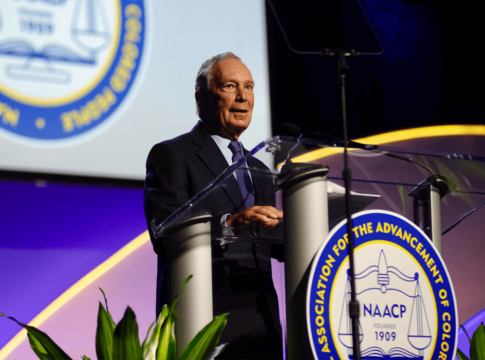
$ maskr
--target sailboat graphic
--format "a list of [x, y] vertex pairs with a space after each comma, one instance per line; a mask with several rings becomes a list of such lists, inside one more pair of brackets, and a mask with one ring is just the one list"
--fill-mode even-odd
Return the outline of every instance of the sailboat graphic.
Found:
[[[356, 282], [359, 281], [363, 287], [357, 295], [367, 299], [368, 307], [364, 311], [364, 317], [367, 310], [367, 318], [362, 317], [365, 327], [370, 315], [373, 326], [377, 320], [373, 316], [379, 311], [378, 319], [386, 319], [386, 313], [390, 322], [398, 318], [406, 321], [402, 314], [409, 317], [409, 322], [406, 322], [407, 333], [401, 334], [407, 337], [407, 341], [381, 343], [375, 338], [376, 328], [367, 327], [363, 328], [359, 319], [359, 340], [361, 344], [361, 358], [365, 360], [390, 359], [415, 359], [419, 360], [424, 358], [424, 351], [431, 343], [432, 339], [423, 296], [420, 286], [418, 272], [412, 276], [408, 276], [394, 266], [388, 266], [384, 250], [381, 249], [377, 265], [371, 265], [355, 276]], [[339, 342], [347, 349], [349, 358], [353, 360], [352, 349], [352, 334], [348, 305], [350, 301], [350, 278], [347, 273], [347, 280], [344, 292], [338, 335]], [[396, 313], [397, 305], [393, 305], [395, 299], [401, 299], [401, 303], [407, 306], [412, 298], [412, 308], [411, 312], [404, 310], [400, 315]], [[365, 331], [368, 331], [369, 340], [363, 343]], [[394, 338], [405, 339], [400, 335], [394, 333]], [[393, 309], [392, 315], [389, 308]], [[412, 284], [414, 284], [414, 293]], [[388, 308], [387, 304], [391, 304]]]
[[108, 22], [103, 4], [103, 0], [78, 0], [74, 11], [71, 29], [71, 35], [74, 42], [75, 42], [81, 47], [91, 52], [98, 52], [108, 45], [111, 39], [111, 35]]

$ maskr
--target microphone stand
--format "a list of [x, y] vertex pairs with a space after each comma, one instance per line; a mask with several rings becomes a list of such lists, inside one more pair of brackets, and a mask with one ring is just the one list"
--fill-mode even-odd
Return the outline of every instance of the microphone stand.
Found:
[[[343, 175], [345, 190], [345, 195], [349, 259], [349, 270], [351, 298], [349, 305], [349, 313], [351, 321], [352, 335], [352, 351], [354, 360], [361, 360], [360, 348], [359, 319], [360, 314], [359, 303], [356, 298], [355, 279], [354, 242], [352, 228], [352, 205], [350, 192], [351, 190], [351, 171], [348, 165], [348, 147], [349, 143], [347, 133], [346, 87], [346, 75], [349, 68], [346, 57], [362, 55], [354, 50], [349, 51], [338, 49], [325, 49], [320, 52], [320, 56], [337, 56], [338, 78], [340, 86], [342, 110], [343, 133], [344, 155], [344, 166]], [[292, 124], [284, 124], [290, 131], [299, 133], [300, 137], [304, 135], [300, 129]], [[363, 148], [370, 149], [374, 148], [373, 146], [358, 144]], [[287, 161], [290, 159], [288, 153]]]
[[[359, 317], [359, 304], [356, 299], [355, 282], [354, 247], [352, 228], [352, 222], [351, 213], [352, 215], [350, 190], [351, 184], [351, 173], [348, 164], [348, 159], [347, 148], [348, 146], [345, 91], [345, 84], [346, 74], [349, 67], [346, 60], [346, 56], [369, 55], [380, 55], [383, 51], [382, 46], [359, 1], [357, 3], [361, 9], [357, 11], [364, 13], [365, 19], [373, 33], [373, 37], [379, 45], [379, 50], [376, 52], [357, 52], [353, 49], [349, 50], [320, 48], [320, 50], [316, 49], [307, 50], [303, 51], [292, 46], [277, 13], [272, 0], [267, 1], [274, 14], [276, 21], [282, 32], [283, 37], [289, 48], [294, 54], [308, 55], [337, 56], [338, 64], [338, 75], [341, 89], [342, 109], [342, 116], [344, 136], [344, 165], [343, 176], [345, 184], [346, 193], [345, 197], [346, 201], [347, 228], [349, 249], [351, 300], [349, 306], [349, 314], [352, 322], [353, 354], [353, 359], [361, 360], [360, 350]], [[358, 40], [356, 35], [354, 30], [352, 37]], [[366, 28], [361, 26], [362, 30]], [[341, 14], [345, 15], [345, 11]]]
[[359, 334], [359, 318], [360, 312], [359, 307], [359, 303], [356, 298], [355, 281], [354, 246], [354, 239], [352, 231], [352, 205], [350, 192], [351, 190], [351, 171], [348, 165], [348, 149], [347, 126], [346, 95], [346, 74], [349, 68], [346, 57], [353, 55], [359, 55], [353, 51], [349, 52], [343, 51], [328, 51], [327, 49], [323, 55], [337, 55], [338, 71], [338, 75], [341, 93], [343, 132], [344, 144], [344, 164], [343, 177], [345, 185], [345, 195], [348, 239], [350, 288], [351, 292], [351, 299], [349, 305], [349, 313], [351, 321], [352, 335], [352, 345], [353, 359], [357, 360], [361, 360]]

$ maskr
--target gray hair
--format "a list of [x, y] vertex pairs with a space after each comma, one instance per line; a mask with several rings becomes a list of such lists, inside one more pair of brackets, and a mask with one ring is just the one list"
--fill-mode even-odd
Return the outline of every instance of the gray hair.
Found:
[[[200, 91], [204, 93], [208, 93], [210, 86], [210, 82], [212, 77], [211, 70], [214, 65], [220, 63], [225, 60], [230, 59], [234, 59], [238, 60], [242, 62], [240, 58], [231, 52], [226, 52], [214, 56], [203, 62], [197, 74], [195, 85], [195, 91]], [[197, 114], [201, 117], [201, 112], [198, 105], [197, 103]]]

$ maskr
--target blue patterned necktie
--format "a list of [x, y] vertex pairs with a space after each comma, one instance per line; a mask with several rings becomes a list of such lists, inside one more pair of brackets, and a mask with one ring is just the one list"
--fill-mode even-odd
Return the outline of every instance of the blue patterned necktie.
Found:
[[[242, 169], [236, 172], [237, 178], [237, 182], [244, 200], [247, 209], [248, 208], [255, 206], [254, 188], [248, 171]], [[240, 143], [237, 141], [231, 141], [228, 147], [232, 151], [233, 155], [232, 159], [233, 163], [238, 161], [244, 157]]]

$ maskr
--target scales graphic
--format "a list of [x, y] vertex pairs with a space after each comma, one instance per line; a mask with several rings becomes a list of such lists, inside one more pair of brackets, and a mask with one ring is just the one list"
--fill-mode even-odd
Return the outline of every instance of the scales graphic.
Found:
[[[400, 215], [382, 210], [368, 210], [353, 215], [353, 228], [355, 244], [355, 274], [356, 293], [360, 308], [359, 335], [361, 358], [367, 360], [389, 359], [398, 360], [410, 359], [437, 360], [441, 358], [453, 358], [456, 348], [456, 336], [458, 329], [456, 302], [450, 278], [442, 259], [427, 236], [413, 223]], [[315, 359], [353, 359], [351, 328], [348, 306], [350, 299], [350, 286], [346, 219], [332, 229], [316, 254], [312, 264], [307, 291], [306, 309], [308, 334]]]
[[109, 43], [111, 36], [105, 10], [102, 1], [98, 0], [78, 0], [76, 6], [73, 16], [71, 31], [72, 38], [78, 43], [80, 47], [84, 47], [88, 51], [90, 51], [93, 55], [104, 47]]
[[[368, 317], [392, 320], [405, 317], [409, 319], [408, 324], [407, 339], [409, 343], [407, 347], [396, 346], [392, 347], [372, 346], [366, 348], [361, 345], [361, 356], [362, 360], [381, 359], [423, 359], [424, 350], [430, 346], [432, 338], [426, 309], [419, 281], [419, 274], [415, 273], [412, 277], [407, 275], [394, 266], [388, 266], [384, 250], [381, 249], [377, 265], [372, 265], [356, 275], [356, 286], [359, 290], [358, 297], [364, 305], [361, 313], [364, 319]], [[348, 304], [350, 300], [350, 278], [347, 274], [347, 281], [343, 298], [338, 334], [339, 342], [348, 349], [348, 357], [352, 359], [352, 345], [351, 322], [348, 309]], [[377, 331], [371, 328], [367, 336], [373, 336], [387, 344], [395, 342], [397, 335], [395, 331]], [[359, 337], [362, 345], [365, 336], [359, 320]], [[410, 290], [408, 284], [413, 284], [414, 291], [409, 294], [402, 290]], [[412, 299], [412, 305], [410, 309], [404, 304], [410, 304], [408, 299]], [[404, 298], [397, 304], [392, 302], [399, 298]], [[392, 298], [391, 305], [387, 298]], [[394, 330], [391, 325], [389, 330]], [[364, 301], [373, 301], [368, 303]]]

